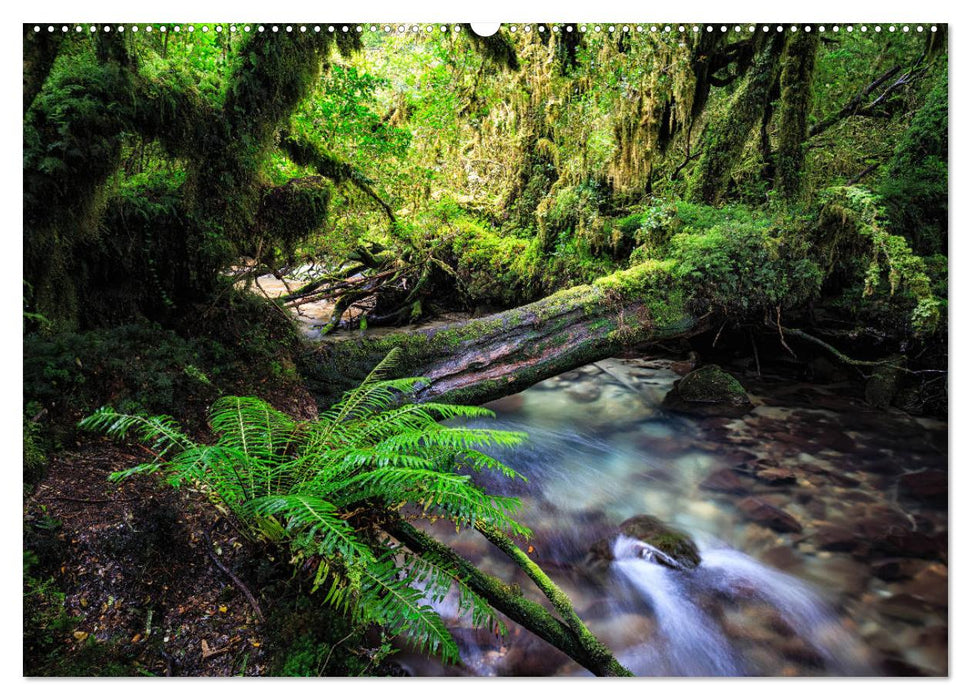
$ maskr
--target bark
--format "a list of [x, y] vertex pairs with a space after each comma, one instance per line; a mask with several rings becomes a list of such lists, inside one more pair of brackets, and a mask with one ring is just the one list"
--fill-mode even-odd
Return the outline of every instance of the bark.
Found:
[[57, 57], [62, 39], [61, 31], [53, 32], [48, 32], [46, 27], [41, 27], [41, 32], [34, 32], [32, 25], [24, 25], [23, 96], [23, 112], [26, 113], [41, 89]]
[[427, 383], [417, 393], [416, 400], [441, 400], [459, 403], [480, 403], [523, 390], [537, 382], [579, 366], [612, 356], [632, 345], [692, 336], [708, 327], [703, 320], [691, 317], [680, 304], [681, 295], [666, 264], [651, 261], [583, 286], [565, 290], [528, 305], [488, 316], [437, 328], [375, 335], [335, 336], [313, 347], [305, 371], [311, 378], [325, 383], [317, 393], [336, 395], [354, 385], [394, 347], [402, 348], [404, 359], [398, 374], [427, 378]]

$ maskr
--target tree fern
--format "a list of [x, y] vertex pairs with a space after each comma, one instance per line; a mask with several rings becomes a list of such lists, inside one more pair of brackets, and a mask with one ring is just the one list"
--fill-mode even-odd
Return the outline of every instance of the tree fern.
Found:
[[405, 634], [420, 647], [455, 662], [459, 650], [430, 603], [443, 600], [450, 589], [457, 591], [460, 612], [470, 614], [473, 624], [502, 629], [490, 606], [470, 590], [450, 564], [431, 555], [411, 554], [375, 535], [374, 525], [408, 506], [408, 513], [452, 520], [459, 527], [489, 526], [517, 536], [529, 536], [529, 530], [515, 520], [518, 499], [487, 494], [471, 480], [472, 473], [485, 469], [496, 470], [510, 478], [524, 478], [479, 448], [518, 445], [526, 436], [520, 433], [474, 428], [440, 422], [492, 416], [491, 411], [476, 407], [403, 402], [421, 378], [389, 379], [401, 354], [393, 350], [361, 384], [313, 422], [299, 422], [253, 397], [222, 397], [212, 405], [209, 422], [215, 437], [213, 444], [198, 444], [187, 437], [170, 417], [125, 415], [103, 407], [79, 425], [121, 439], [131, 436], [148, 445], [157, 457], [151, 462], [111, 476], [115, 479], [162, 468], [173, 486], [188, 482], [206, 490], [231, 510], [257, 539], [289, 543], [296, 560], [317, 562], [315, 585], [327, 584], [324, 600], [361, 620], [381, 623], [389, 632]]

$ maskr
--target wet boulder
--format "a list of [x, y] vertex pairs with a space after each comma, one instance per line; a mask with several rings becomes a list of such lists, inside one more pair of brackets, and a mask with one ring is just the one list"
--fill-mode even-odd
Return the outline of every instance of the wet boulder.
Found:
[[668, 568], [683, 569], [694, 569], [700, 564], [701, 558], [696, 545], [688, 535], [665, 524], [655, 517], [648, 515], [638, 515], [622, 522], [614, 536], [601, 540], [594, 544], [589, 553], [588, 561], [596, 567], [603, 568], [614, 560], [613, 543], [617, 535], [623, 535], [640, 541], [663, 554], [652, 559], [657, 563]]
[[675, 383], [664, 399], [662, 406], [671, 411], [702, 417], [739, 417], [750, 411], [753, 407], [745, 390], [735, 377], [715, 365], [707, 365], [691, 372]]

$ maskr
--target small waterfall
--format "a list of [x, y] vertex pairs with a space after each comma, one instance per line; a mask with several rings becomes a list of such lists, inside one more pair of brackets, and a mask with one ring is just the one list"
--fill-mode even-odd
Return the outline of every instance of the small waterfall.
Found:
[[739, 669], [729, 644], [714, 622], [691, 600], [684, 572], [668, 568], [657, 563], [654, 556], [655, 549], [633, 538], [619, 536], [613, 545], [613, 569], [651, 604], [658, 626], [658, 648], [651, 644], [629, 651], [624, 660], [634, 667], [635, 672], [656, 675], [722, 676], [740, 674]]
[[702, 565], [699, 570], [708, 586], [728, 595], [738, 595], [741, 590], [772, 606], [799, 637], [809, 643], [824, 659], [828, 670], [841, 675], [870, 675], [874, 673], [864, 647], [848, 633], [830, 608], [811, 587], [793, 577], [771, 568], [740, 552], [726, 547], [708, 549], [702, 548]]

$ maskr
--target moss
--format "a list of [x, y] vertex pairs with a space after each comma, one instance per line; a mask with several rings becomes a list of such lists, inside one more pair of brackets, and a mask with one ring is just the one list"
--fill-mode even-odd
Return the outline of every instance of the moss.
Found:
[[719, 203], [728, 187], [732, 172], [746, 143], [758, 121], [764, 114], [772, 88], [778, 78], [779, 70], [778, 57], [785, 42], [784, 35], [776, 35], [769, 38], [733, 95], [729, 106], [710, 127], [710, 135], [705, 144], [688, 191], [688, 198], [710, 204]]
[[807, 134], [807, 119], [811, 112], [812, 102], [812, 78], [820, 35], [816, 32], [798, 32], [788, 40], [783, 58], [780, 80], [781, 90], [778, 111], [779, 115], [778, 144], [775, 156], [776, 187], [786, 199], [794, 200], [801, 194], [802, 174]]
[[[695, 569], [701, 562], [701, 557], [697, 548], [690, 536], [676, 529], [670, 527], [657, 518], [649, 515], [637, 515], [622, 522], [618, 529], [619, 533], [648, 544], [656, 548], [673, 559], [677, 565], [687, 569]], [[612, 542], [605, 539], [594, 544], [590, 551], [594, 562], [601, 566], [613, 559]], [[659, 557], [656, 563], [669, 568], [676, 568], [670, 563]]]
[[923, 259], [914, 254], [904, 237], [892, 234], [887, 230], [885, 214], [880, 199], [865, 188], [858, 186], [828, 188], [821, 194], [816, 233], [819, 244], [828, 254], [830, 277], [840, 274], [854, 277], [861, 283], [863, 300], [869, 305], [883, 306], [896, 295], [904, 298], [904, 307], [909, 309], [909, 333], [918, 336], [928, 336], [938, 329], [945, 303], [935, 293]]
[[887, 214], [888, 229], [894, 234], [904, 237], [919, 255], [948, 254], [948, 78], [946, 70], [941, 70], [938, 78], [898, 144], [879, 189]]
[[707, 365], [688, 374], [676, 383], [665, 397], [663, 404], [667, 409], [692, 415], [711, 416], [740, 416], [751, 410], [752, 405], [745, 390], [737, 379], [716, 365]]

